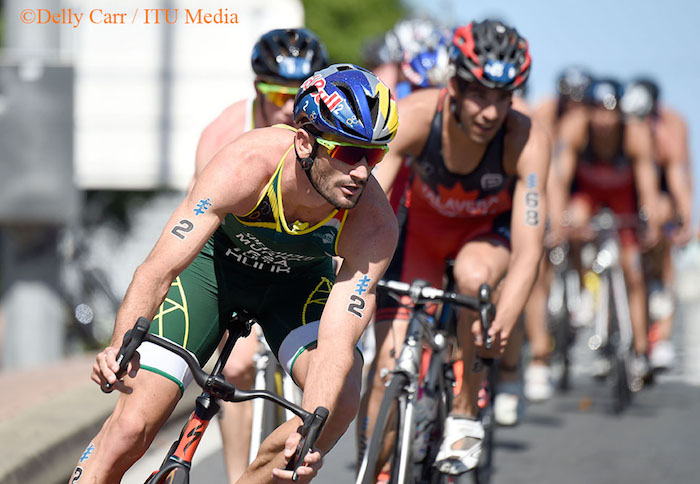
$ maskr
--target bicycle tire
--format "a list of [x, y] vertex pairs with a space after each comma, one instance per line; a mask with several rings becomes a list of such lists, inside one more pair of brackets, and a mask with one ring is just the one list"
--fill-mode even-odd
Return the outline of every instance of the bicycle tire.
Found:
[[[280, 425], [285, 422], [284, 415], [284, 409], [270, 401], [265, 400], [263, 407], [262, 441], [268, 436]], [[277, 364], [273, 360], [267, 367], [265, 371], [265, 389], [274, 393], [280, 396], [284, 396], [280, 377], [282, 371]]]
[[[408, 377], [402, 373], [393, 373], [390, 383], [386, 389], [380, 405], [379, 411], [375, 420], [376, 423], [369, 441], [360, 471], [356, 480], [357, 484], [374, 484], [374, 471], [377, 466], [383, 446], [387, 432], [390, 430], [389, 425], [392, 419], [394, 424], [396, 424], [391, 427], [397, 430], [397, 437], [394, 442], [394, 448], [392, 452], [392, 457], [396, 456], [398, 450], [400, 439], [399, 430], [401, 426], [401, 411], [396, 412], [397, 408], [400, 404], [400, 397], [408, 383]], [[392, 468], [392, 476], [390, 483], [395, 484], [395, 469]], [[395, 414], [395, 419], [390, 418], [392, 410]]]
[[481, 411], [480, 419], [484, 427], [484, 437], [480, 457], [477, 466], [472, 473], [474, 484], [490, 484], [493, 470], [494, 438], [494, 431], [496, 425], [494, 411], [494, 403], [496, 395], [495, 389], [497, 388], [497, 364], [495, 363], [487, 369], [488, 373], [487, 379], [488, 385], [488, 403]]

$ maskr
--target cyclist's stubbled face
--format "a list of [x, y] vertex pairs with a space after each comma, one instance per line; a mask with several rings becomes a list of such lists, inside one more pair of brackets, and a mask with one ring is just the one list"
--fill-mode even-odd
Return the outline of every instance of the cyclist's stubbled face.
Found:
[[507, 116], [512, 101], [512, 92], [499, 89], [488, 88], [476, 82], [467, 83], [458, 87], [458, 83], [454, 77], [450, 82], [450, 93], [457, 104], [457, 111], [464, 130], [475, 143], [488, 143], [493, 139]]
[[359, 201], [371, 173], [371, 169], [364, 159], [355, 165], [348, 164], [330, 157], [326, 149], [319, 146], [314, 163], [311, 168], [310, 173], [311, 182], [318, 193], [337, 209], [349, 209], [355, 207]]
[[590, 117], [591, 129], [594, 135], [602, 136], [613, 131], [616, 127], [620, 125], [622, 119], [621, 114], [619, 109], [608, 109], [601, 105], [594, 105], [589, 107], [589, 115]]

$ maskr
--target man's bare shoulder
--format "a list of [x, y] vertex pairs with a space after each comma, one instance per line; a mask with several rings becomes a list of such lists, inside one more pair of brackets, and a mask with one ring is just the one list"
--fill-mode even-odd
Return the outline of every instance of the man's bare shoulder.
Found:
[[373, 257], [389, 257], [393, 254], [398, 236], [398, 222], [385, 194], [374, 177], [370, 177], [360, 200], [355, 208], [350, 209], [339, 245], [339, 250], [341, 257], [350, 257], [355, 256], [358, 250], [371, 252]]
[[226, 108], [208, 125], [206, 129], [210, 134], [219, 138], [227, 138], [232, 141], [246, 130], [245, 122], [249, 101], [244, 99], [234, 103]]
[[568, 112], [563, 115], [559, 124], [558, 137], [565, 139], [567, 143], [571, 143], [574, 147], [579, 148], [583, 146], [587, 139], [588, 115], [584, 109], [576, 109]]
[[504, 159], [506, 168], [512, 175], [517, 171], [516, 166], [518, 161], [525, 155], [538, 159], [542, 158], [542, 162], [546, 163], [548, 160], [547, 152], [550, 141], [546, 130], [538, 121], [533, 119], [529, 116], [517, 110], [511, 109], [506, 120], [506, 136], [504, 142]]
[[438, 107], [438, 103], [440, 96], [440, 89], [432, 88], [415, 91], [399, 101], [397, 106], [399, 117], [399, 128], [395, 145], [401, 144], [409, 153], [416, 154], [422, 148], [428, 135], [433, 118]]
[[[278, 165], [294, 141], [294, 131], [278, 128], [261, 128], [244, 133], [219, 151], [205, 168], [198, 182], [205, 186], [218, 187], [227, 187], [221, 192], [226, 193], [226, 199], [238, 209], [243, 202], [243, 207], [252, 208], [262, 190], [274, 173]], [[237, 213], [241, 210], [231, 210]]]
[[668, 106], [663, 105], [660, 110], [660, 119], [671, 129], [678, 132], [683, 132], [687, 131], [687, 124], [685, 118], [676, 110]]

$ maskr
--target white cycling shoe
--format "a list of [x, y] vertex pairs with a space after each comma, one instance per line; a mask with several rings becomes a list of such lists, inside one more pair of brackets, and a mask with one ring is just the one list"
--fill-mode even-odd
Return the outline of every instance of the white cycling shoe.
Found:
[[[480, 421], [464, 417], [456, 417], [450, 416], [446, 419], [442, 445], [436, 457], [436, 467], [439, 472], [450, 475], [460, 475], [477, 467], [481, 452], [482, 444], [485, 432]], [[466, 444], [468, 448], [460, 448]], [[465, 440], [468, 442], [460, 442]]]

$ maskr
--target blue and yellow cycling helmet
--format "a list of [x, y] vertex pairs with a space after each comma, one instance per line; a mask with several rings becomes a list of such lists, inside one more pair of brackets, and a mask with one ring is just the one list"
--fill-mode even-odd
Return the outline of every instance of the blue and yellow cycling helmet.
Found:
[[394, 138], [398, 128], [398, 117], [396, 104], [388, 87], [372, 72], [352, 64], [335, 64], [317, 72], [303, 83], [296, 97], [294, 105], [294, 123], [315, 135], [328, 134], [361, 144], [385, 145]]

